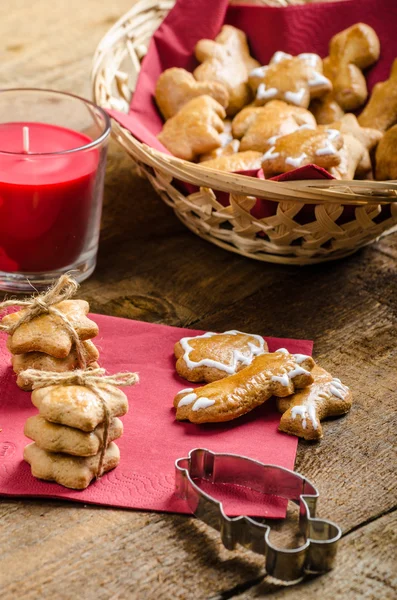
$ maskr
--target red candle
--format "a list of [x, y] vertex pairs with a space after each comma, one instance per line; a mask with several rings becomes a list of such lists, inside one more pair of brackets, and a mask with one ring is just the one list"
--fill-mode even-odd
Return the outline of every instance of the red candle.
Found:
[[59, 126], [35, 122], [29, 123], [15, 122], [0, 124], [0, 271], [13, 272], [32, 272], [51, 271], [65, 267], [73, 263], [81, 251], [88, 233], [96, 174], [99, 162], [99, 153], [97, 149], [74, 152], [66, 152], [88, 145], [93, 141], [85, 134]]

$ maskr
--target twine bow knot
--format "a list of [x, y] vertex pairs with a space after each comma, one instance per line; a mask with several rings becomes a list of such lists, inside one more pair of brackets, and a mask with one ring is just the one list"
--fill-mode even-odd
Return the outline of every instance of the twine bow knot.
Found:
[[65, 273], [57, 280], [53, 286], [43, 293], [24, 300], [10, 300], [0, 303], [0, 311], [12, 306], [17, 306], [22, 307], [23, 313], [15, 322], [8, 325], [0, 323], [0, 330], [12, 335], [22, 324], [26, 323], [43, 314], [51, 314], [61, 319], [75, 346], [79, 367], [83, 369], [86, 367], [86, 358], [83, 345], [75, 328], [66, 315], [56, 308], [55, 305], [74, 296], [79, 286], [76, 280]]

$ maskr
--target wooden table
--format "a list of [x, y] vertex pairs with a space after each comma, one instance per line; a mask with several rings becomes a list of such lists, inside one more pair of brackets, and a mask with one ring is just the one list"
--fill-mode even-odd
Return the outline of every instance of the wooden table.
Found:
[[[93, 277], [82, 285], [82, 296], [89, 301], [94, 312], [173, 325], [215, 330], [234, 328], [270, 335], [314, 339], [316, 359], [353, 388], [355, 403], [349, 416], [324, 424], [325, 436], [319, 444], [300, 443], [295, 467], [318, 485], [321, 493], [319, 514], [339, 522], [344, 532], [334, 572], [285, 589], [263, 577], [263, 560], [247, 551], [228, 552], [221, 546], [216, 532], [188, 517], [80, 506], [64, 502], [13, 500], [3, 499], [0, 504], [0, 587], [2, 599], [182, 599], [252, 599], [264, 596], [278, 598], [367, 599], [391, 599], [396, 597], [396, 423], [395, 419], [397, 351], [397, 235], [391, 236], [343, 261], [305, 268], [277, 266], [243, 259], [207, 243], [187, 231], [153, 191], [149, 183], [136, 177], [133, 164], [118, 147], [111, 148], [107, 173], [105, 203], [98, 267]], [[89, 96], [90, 63], [96, 43], [117, 18], [131, 6], [131, 0], [69, 0], [65, 2], [16, 0], [0, 3], [1, 86], [37, 86], [58, 88]]]

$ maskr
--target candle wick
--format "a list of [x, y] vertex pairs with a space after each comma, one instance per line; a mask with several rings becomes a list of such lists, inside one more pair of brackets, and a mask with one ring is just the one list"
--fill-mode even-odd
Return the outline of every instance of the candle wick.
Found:
[[23, 128], [23, 152], [27, 154], [29, 153], [30, 149], [30, 142], [29, 131], [29, 127], [25, 126]]

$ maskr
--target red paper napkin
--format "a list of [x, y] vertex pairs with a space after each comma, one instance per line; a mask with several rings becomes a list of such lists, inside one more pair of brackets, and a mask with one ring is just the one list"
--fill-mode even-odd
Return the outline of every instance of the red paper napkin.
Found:
[[[129, 413], [123, 418], [125, 433], [117, 442], [120, 448], [121, 461], [119, 466], [83, 491], [68, 490], [56, 484], [43, 482], [32, 477], [29, 466], [22, 460], [23, 448], [29, 441], [23, 434], [24, 423], [28, 417], [38, 413], [31, 403], [31, 394], [18, 389], [10, 365], [10, 358], [6, 348], [6, 335], [0, 337], [0, 495], [50, 497], [120, 507], [184, 513], [188, 512], [184, 503], [174, 495], [174, 463], [177, 458], [185, 456], [195, 447], [204, 447], [216, 452], [228, 452], [246, 455], [259, 460], [293, 469], [297, 444], [297, 438], [278, 432], [279, 415], [272, 400], [246, 416], [226, 424], [197, 425], [175, 422], [172, 400], [178, 391], [188, 384], [176, 375], [174, 365], [173, 346], [180, 338], [202, 332], [97, 315], [91, 316], [99, 325], [100, 334], [96, 340], [101, 353], [100, 362], [110, 373], [129, 370], [140, 372], [140, 384], [132, 388], [125, 388], [130, 404]], [[236, 495], [236, 491], [227, 488], [224, 495], [227, 511], [231, 516], [244, 513], [245, 501], [249, 500], [250, 514], [278, 518], [285, 515], [285, 503], [279, 499], [247, 493]], [[271, 338], [266, 338], [271, 351], [284, 346], [292, 352], [311, 354], [313, 342]]]
[[[267, 64], [272, 55], [279, 50], [294, 54], [302, 52], [315, 52], [324, 58], [328, 53], [328, 44], [333, 35], [359, 21], [372, 25], [381, 40], [381, 55], [379, 60], [367, 73], [369, 91], [376, 82], [387, 79], [392, 62], [397, 54], [395, 28], [397, 21], [397, 0], [346, 0], [342, 2], [318, 3], [278, 8], [274, 7], [243, 5], [228, 6], [228, 0], [179, 0], [154, 34], [143, 62], [129, 115], [113, 110], [109, 111], [112, 117], [141, 141], [165, 153], [170, 153], [156, 138], [162, 126], [162, 120], [153, 99], [156, 81], [163, 70], [177, 66], [192, 71], [198, 64], [194, 56], [194, 46], [202, 38], [214, 38], [225, 22], [246, 31], [253, 56], [263, 64]], [[311, 166], [305, 168], [305, 178], [312, 178]], [[302, 173], [297, 178], [302, 179]]]

